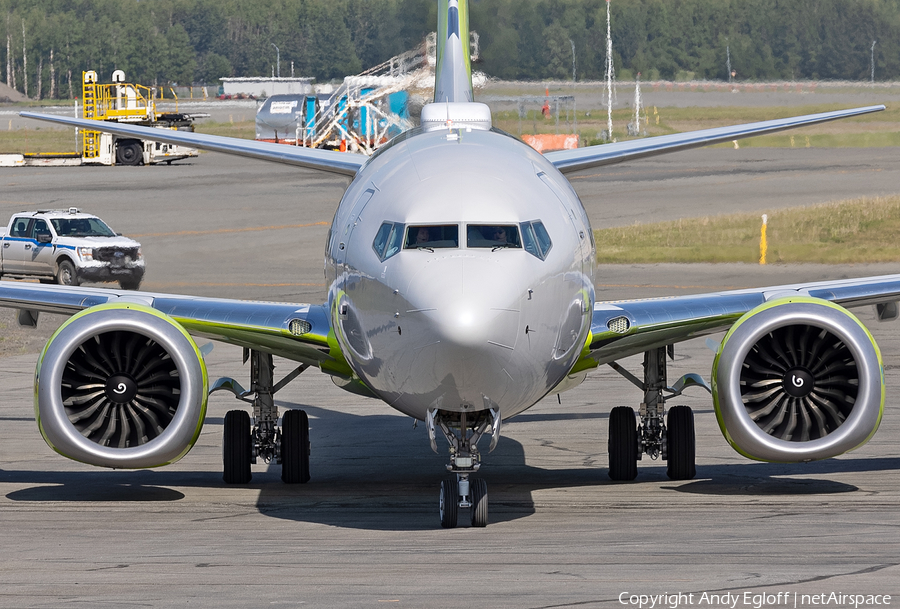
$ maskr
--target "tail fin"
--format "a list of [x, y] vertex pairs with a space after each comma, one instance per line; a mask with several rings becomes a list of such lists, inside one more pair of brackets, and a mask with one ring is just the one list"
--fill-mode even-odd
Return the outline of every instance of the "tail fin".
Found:
[[473, 93], [469, 47], [468, 10], [468, 0], [439, 0], [436, 59], [436, 73], [434, 102], [473, 102]]

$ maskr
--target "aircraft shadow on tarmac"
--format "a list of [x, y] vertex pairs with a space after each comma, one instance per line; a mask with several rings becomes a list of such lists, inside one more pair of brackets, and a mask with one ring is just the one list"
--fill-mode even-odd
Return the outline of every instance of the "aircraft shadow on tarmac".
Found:
[[[254, 467], [253, 480], [246, 488], [260, 491], [256, 504], [260, 513], [271, 517], [349, 528], [377, 530], [408, 530], [433, 529], [438, 521], [437, 498], [440, 478], [445, 475], [446, 447], [440, 446], [441, 455], [431, 453], [423, 425], [414, 431], [409, 418], [390, 414], [352, 414], [281, 402], [280, 408], [301, 407], [310, 414], [312, 447], [310, 484], [288, 486], [280, 482], [280, 466]], [[493, 453], [485, 455], [483, 472], [490, 494], [490, 522], [495, 523], [515, 520], [535, 513], [534, 492], [546, 489], [656, 484], [663, 499], [670, 492], [703, 495], [783, 496], [826, 495], [858, 491], [857, 486], [827, 479], [827, 475], [867, 471], [900, 470], [900, 458], [835, 459], [807, 464], [774, 464], [751, 462], [717, 465], [698, 465], [697, 480], [671, 483], [666, 476], [664, 462], [641, 463], [637, 481], [621, 484], [608, 479], [606, 467], [592, 464], [602, 455], [571, 454], [574, 468], [548, 469], [526, 464], [524, 445], [504, 436]], [[0, 470], [0, 483], [40, 485], [9, 492], [6, 499], [27, 502], [164, 502], [184, 500], [193, 488], [226, 488], [219, 472], [166, 469], [126, 471], [45, 472]], [[598, 425], [597, 451], [605, 451], [605, 431]], [[221, 427], [221, 417], [209, 417], [206, 425]], [[468, 510], [459, 513], [462, 526], [469, 519]]]

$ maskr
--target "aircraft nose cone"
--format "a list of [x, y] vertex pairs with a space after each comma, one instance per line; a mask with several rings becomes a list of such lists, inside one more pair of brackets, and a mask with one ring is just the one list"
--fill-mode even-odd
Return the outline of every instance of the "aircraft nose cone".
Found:
[[437, 387], [432, 399], [442, 407], [453, 410], [467, 406], [479, 407], [500, 402], [512, 381], [511, 368], [518, 330], [520, 289], [498, 263], [473, 258], [450, 257], [440, 260], [431, 260], [424, 270], [411, 282], [407, 297], [413, 309], [408, 311], [404, 323], [404, 340], [409, 327], [409, 339], [414, 346], [415, 356], [410, 373], [423, 386]]
[[410, 284], [409, 301], [416, 303], [416, 312], [429, 318], [432, 335], [428, 339], [476, 351], [493, 346], [512, 350], [515, 346], [522, 288], [516, 284], [515, 278], [496, 261], [476, 258], [454, 257], [435, 261], [427, 266], [431, 267], [417, 276]]

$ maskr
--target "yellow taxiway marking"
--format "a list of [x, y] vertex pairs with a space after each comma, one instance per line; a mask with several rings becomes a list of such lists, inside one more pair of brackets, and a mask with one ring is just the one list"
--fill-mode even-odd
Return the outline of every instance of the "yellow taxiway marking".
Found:
[[168, 232], [131, 234], [130, 237], [134, 238], [157, 237], [188, 236], [235, 233], [242, 232], [265, 231], [279, 230], [323, 226], [328, 226], [329, 222], [322, 221], [313, 223], [286, 225], [280, 225], [253, 227], [231, 228], [203, 230], [192, 230]]
[[298, 282], [260, 283], [230, 282], [151, 282], [142, 283], [143, 288], [151, 287], [155, 288], [166, 287], [189, 287], [193, 286], [214, 287], [325, 287], [325, 283], [302, 283]]

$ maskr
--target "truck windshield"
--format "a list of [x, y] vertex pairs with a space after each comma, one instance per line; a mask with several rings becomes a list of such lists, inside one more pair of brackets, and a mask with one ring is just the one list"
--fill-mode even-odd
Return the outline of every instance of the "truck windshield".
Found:
[[87, 237], [112, 237], [117, 235], [103, 221], [98, 218], [63, 218], [51, 220], [57, 235], [62, 236]]

